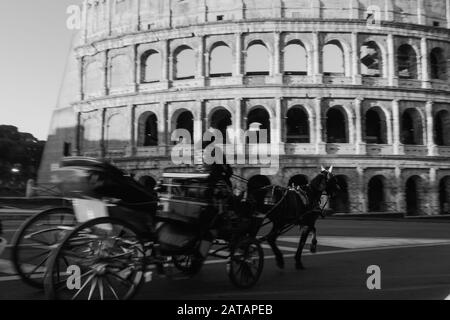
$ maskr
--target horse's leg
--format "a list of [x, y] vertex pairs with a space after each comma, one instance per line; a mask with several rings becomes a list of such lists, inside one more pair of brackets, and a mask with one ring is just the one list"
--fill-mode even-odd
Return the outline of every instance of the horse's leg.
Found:
[[308, 236], [311, 230], [309, 227], [305, 226], [300, 226], [300, 231], [301, 233], [300, 240], [297, 252], [295, 257], [296, 263], [296, 268], [297, 270], [301, 270], [305, 269], [301, 260], [302, 260], [302, 255], [304, 247], [305, 247]]
[[267, 238], [267, 241], [274, 253], [276, 258], [277, 265], [280, 269], [284, 269], [285, 264], [284, 263], [284, 259], [283, 255], [281, 251], [278, 247], [276, 243], [278, 236], [279, 229], [275, 223], [272, 229]]
[[312, 253], [316, 253], [317, 251], [317, 243], [318, 245], [317, 236], [317, 231], [315, 227], [313, 227], [312, 229], [311, 227], [312, 236], [312, 240], [310, 248], [310, 252]]

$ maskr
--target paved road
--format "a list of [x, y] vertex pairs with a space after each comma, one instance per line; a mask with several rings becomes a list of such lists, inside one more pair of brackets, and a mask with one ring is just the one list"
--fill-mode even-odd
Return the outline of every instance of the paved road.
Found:
[[[279, 245], [287, 257], [286, 270], [280, 270], [276, 268], [271, 251], [266, 249], [266, 264], [261, 280], [255, 288], [245, 291], [234, 289], [228, 281], [225, 262], [211, 260], [199, 275], [192, 279], [180, 280], [155, 279], [152, 283], [146, 284], [137, 298], [142, 299], [271, 299], [434, 299], [442, 300], [450, 295], [450, 223], [338, 220], [329, 220], [319, 221], [319, 252], [314, 255], [307, 253], [304, 259], [307, 269], [303, 271], [294, 270], [293, 257], [297, 241], [296, 230], [280, 239]], [[8, 251], [0, 259], [0, 291], [0, 299], [44, 299], [42, 293], [24, 285], [12, 275], [13, 271], [7, 266]], [[366, 272], [369, 265], [378, 265], [381, 269], [381, 279], [382, 289], [378, 291], [371, 291], [367, 289], [366, 283], [368, 276]], [[11, 223], [9, 227], [13, 230], [17, 225]]]

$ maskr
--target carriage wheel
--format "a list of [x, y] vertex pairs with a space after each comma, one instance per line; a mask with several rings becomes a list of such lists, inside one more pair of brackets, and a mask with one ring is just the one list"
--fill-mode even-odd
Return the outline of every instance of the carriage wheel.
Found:
[[199, 273], [202, 268], [204, 263], [204, 259], [200, 258], [193, 254], [191, 255], [185, 255], [173, 256], [172, 258], [175, 266], [178, 270], [187, 275], [192, 276], [193, 276]]
[[237, 288], [246, 289], [253, 287], [257, 282], [261, 276], [264, 264], [264, 252], [260, 244], [256, 239], [248, 238], [244, 238], [243, 240], [237, 241], [235, 245], [231, 249], [231, 258], [229, 263], [228, 272], [231, 281]]
[[12, 263], [17, 273], [26, 284], [39, 289], [44, 289], [43, 281], [45, 270], [45, 266], [52, 249], [64, 238], [68, 231], [72, 231], [76, 224], [76, 219], [73, 210], [69, 208], [57, 208], [44, 211], [32, 217], [25, 222], [16, 233], [12, 242]]
[[62, 243], [52, 254], [48, 262], [46, 276], [44, 281], [46, 294], [49, 299], [66, 300], [127, 300], [133, 297], [142, 283], [145, 266], [145, 259], [144, 246], [134, 227], [123, 221], [111, 218], [100, 218], [88, 222], [78, 227], [65, 237]]

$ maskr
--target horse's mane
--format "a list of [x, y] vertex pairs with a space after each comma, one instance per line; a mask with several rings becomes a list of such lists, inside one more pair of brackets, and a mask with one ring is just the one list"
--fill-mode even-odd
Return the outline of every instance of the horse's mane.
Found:
[[319, 190], [319, 186], [322, 181], [324, 178], [323, 173], [322, 173], [318, 175], [310, 182], [309, 187], [313, 190]]

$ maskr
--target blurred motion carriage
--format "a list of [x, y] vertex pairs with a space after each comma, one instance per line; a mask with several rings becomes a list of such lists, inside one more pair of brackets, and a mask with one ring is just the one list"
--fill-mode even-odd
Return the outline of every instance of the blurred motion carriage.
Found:
[[[192, 169], [178, 172], [166, 172], [155, 190], [147, 190], [132, 178], [112, 165], [99, 160], [83, 158], [69, 158], [63, 160], [60, 168], [54, 172], [54, 180], [72, 205], [67, 208], [59, 208], [44, 212], [30, 219], [15, 236], [13, 254], [16, 268], [24, 280], [35, 287], [44, 287], [48, 297], [54, 299], [131, 299], [145, 281], [149, 282], [157, 275], [173, 277], [182, 276], [192, 276], [199, 272], [209, 256], [228, 260], [227, 269], [231, 283], [240, 288], [250, 288], [256, 284], [262, 272], [264, 261], [264, 254], [256, 235], [263, 221], [253, 212], [246, 202], [234, 196], [230, 184], [219, 176], [215, 175], [208, 169]], [[32, 258], [38, 259], [31, 263]]]

